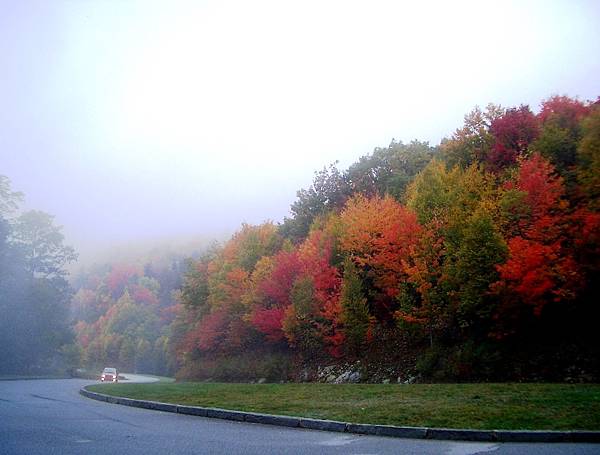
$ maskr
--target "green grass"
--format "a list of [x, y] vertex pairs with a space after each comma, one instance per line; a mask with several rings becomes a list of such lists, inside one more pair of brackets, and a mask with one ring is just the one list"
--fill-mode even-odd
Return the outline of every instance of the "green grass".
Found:
[[173, 403], [344, 421], [348, 422], [410, 426], [487, 429], [570, 430], [600, 430], [600, 384], [423, 384], [403, 385], [387, 384], [283, 384], [159, 383], [155, 384], [101, 384], [90, 387], [93, 391], [119, 396]]

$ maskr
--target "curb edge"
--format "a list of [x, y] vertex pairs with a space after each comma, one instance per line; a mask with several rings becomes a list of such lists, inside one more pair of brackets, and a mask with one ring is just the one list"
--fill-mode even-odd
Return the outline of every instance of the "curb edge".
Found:
[[82, 396], [99, 401], [128, 406], [174, 413], [242, 422], [326, 431], [339, 432], [367, 435], [412, 439], [446, 440], [488, 442], [526, 442], [547, 443], [564, 442], [591, 443], [600, 443], [600, 432], [592, 431], [533, 431], [453, 429], [443, 428], [411, 427], [349, 423], [337, 421], [239, 411], [218, 408], [182, 405], [112, 396], [90, 391], [84, 386], [78, 391]]

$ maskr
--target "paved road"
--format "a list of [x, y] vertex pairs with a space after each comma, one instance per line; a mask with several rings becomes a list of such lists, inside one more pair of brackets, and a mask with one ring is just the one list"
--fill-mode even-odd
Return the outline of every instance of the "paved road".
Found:
[[412, 440], [365, 436], [276, 427], [203, 418], [128, 407], [100, 402], [82, 397], [78, 393], [79, 388], [91, 381], [73, 379], [65, 380], [0, 381], [0, 454], [62, 455], [75, 454], [125, 454], [129, 455], [170, 454], [375, 454], [431, 454], [468, 455], [480, 453], [497, 455], [544, 454], [600, 454], [600, 445], [588, 444], [499, 444]]

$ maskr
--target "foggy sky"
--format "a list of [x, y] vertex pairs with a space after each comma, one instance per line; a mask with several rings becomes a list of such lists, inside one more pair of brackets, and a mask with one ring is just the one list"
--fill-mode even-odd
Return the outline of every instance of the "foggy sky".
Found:
[[387, 146], [391, 140], [427, 140], [434, 145], [462, 124], [462, 117], [475, 106], [492, 102], [507, 106], [528, 102], [535, 111], [541, 100], [556, 93], [594, 100], [600, 93], [600, 4], [596, 1], [496, 2], [396, 2], [254, 1], [250, 2], [50, 1], [0, 1], [0, 173], [10, 177], [14, 189], [26, 193], [26, 207], [40, 209], [55, 215], [67, 238], [84, 256], [116, 244], [157, 242], [169, 238], [220, 237], [237, 229], [241, 222], [282, 221], [298, 189], [309, 186], [315, 171], [338, 159], [342, 170], [377, 146]]

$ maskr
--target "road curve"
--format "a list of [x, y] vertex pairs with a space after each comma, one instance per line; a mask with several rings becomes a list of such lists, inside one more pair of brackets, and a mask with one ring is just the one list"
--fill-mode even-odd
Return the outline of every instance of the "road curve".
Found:
[[429, 454], [467, 455], [485, 453], [501, 455], [532, 454], [599, 454], [600, 444], [508, 444], [414, 440], [342, 434], [227, 421], [160, 412], [105, 403], [81, 397], [78, 392], [81, 387], [94, 381], [72, 379], [65, 380], [0, 381], [0, 454], [87, 454], [126, 453], [130, 455], [145, 455], [157, 453], [196, 454]]
[[150, 383], [159, 382], [159, 379], [155, 377], [143, 375], [134, 374], [130, 373], [119, 373], [119, 376], [122, 376], [127, 383]]

